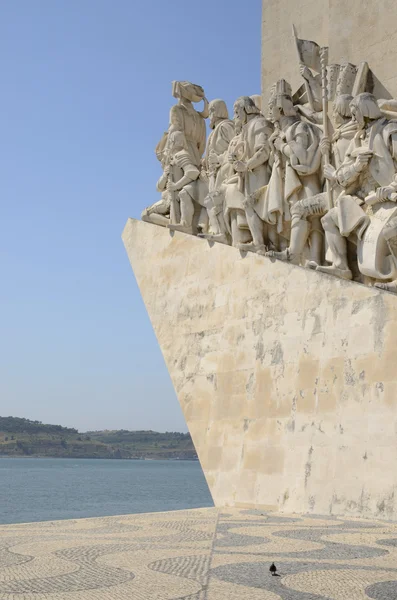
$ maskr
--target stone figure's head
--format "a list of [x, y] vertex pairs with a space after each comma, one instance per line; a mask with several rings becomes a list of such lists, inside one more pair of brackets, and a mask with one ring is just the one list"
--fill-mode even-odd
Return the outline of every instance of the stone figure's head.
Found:
[[291, 117], [296, 116], [296, 111], [293, 105], [292, 99], [290, 95], [282, 93], [278, 94], [277, 93], [269, 104], [269, 116], [270, 120], [274, 123], [280, 121], [281, 117]]
[[163, 134], [163, 135], [161, 139], [157, 145], [155, 149], [156, 156], [159, 161], [161, 162], [161, 163], [163, 167], [167, 159], [168, 149], [168, 131]]
[[223, 100], [219, 99], [213, 99], [209, 104], [208, 109], [210, 122], [209, 124], [211, 129], [214, 129], [216, 124], [218, 120], [223, 120], [229, 118], [228, 111], [226, 104]]
[[173, 130], [172, 127], [169, 131], [168, 139], [167, 150], [171, 155], [175, 155], [178, 151], [186, 150], [186, 141], [183, 132], [177, 130]]
[[292, 96], [292, 89], [290, 84], [286, 80], [282, 79], [273, 84], [271, 88], [268, 104], [268, 115], [270, 120], [274, 123], [278, 122], [282, 116], [295, 116], [296, 112], [293, 105]]
[[338, 126], [342, 124], [347, 120], [350, 120], [352, 116], [350, 105], [353, 100], [352, 96], [348, 94], [343, 94], [336, 97], [334, 104], [333, 111], [333, 117], [335, 125]]
[[365, 92], [358, 95], [351, 101], [350, 106], [353, 120], [357, 122], [360, 128], [365, 128], [366, 123], [380, 118], [382, 115], [374, 95], [370, 93]]
[[259, 115], [260, 111], [259, 110], [252, 99], [248, 96], [242, 96], [235, 101], [234, 106], [234, 119], [237, 133], [241, 128], [247, 121], [249, 115]]
[[169, 134], [169, 138], [168, 149], [170, 161], [171, 164], [181, 166], [179, 167], [184, 168], [191, 164], [191, 159], [190, 154], [187, 148], [186, 139], [182, 131], [170, 129]]

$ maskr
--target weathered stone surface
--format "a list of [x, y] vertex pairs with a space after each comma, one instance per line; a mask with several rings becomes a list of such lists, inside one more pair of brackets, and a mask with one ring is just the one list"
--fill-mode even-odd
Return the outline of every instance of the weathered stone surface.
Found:
[[396, 366], [397, 298], [385, 292], [250, 253], [243, 257], [237, 249], [219, 244], [211, 246], [204, 240], [130, 219], [123, 233], [124, 243], [216, 505], [244, 507], [276, 507], [279, 511], [363, 515], [397, 520], [397, 444], [397, 371]]

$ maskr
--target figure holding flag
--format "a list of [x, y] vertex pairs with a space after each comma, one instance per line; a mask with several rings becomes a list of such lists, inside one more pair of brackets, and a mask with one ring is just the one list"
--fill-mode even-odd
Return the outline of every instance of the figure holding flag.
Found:
[[319, 113], [322, 111], [322, 89], [321, 66], [321, 47], [315, 42], [307, 40], [299, 39], [294, 24], [293, 27], [293, 34], [297, 51], [300, 68], [300, 72], [305, 82], [305, 89], [307, 98], [307, 102], [312, 112]]

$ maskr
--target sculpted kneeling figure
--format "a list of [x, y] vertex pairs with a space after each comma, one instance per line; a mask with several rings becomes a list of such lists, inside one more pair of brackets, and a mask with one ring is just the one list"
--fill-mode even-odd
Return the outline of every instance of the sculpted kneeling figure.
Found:
[[148, 222], [165, 227], [170, 223], [170, 217], [171, 205], [167, 188], [170, 169], [169, 165], [168, 142], [168, 132], [165, 132], [162, 137], [155, 150], [157, 158], [160, 162], [163, 168], [163, 172], [156, 185], [157, 191], [161, 192], [161, 199], [143, 210], [141, 215], [141, 219], [146, 222]]
[[[333, 135], [328, 140], [327, 113], [322, 114], [322, 130], [304, 104], [298, 115], [290, 84], [281, 78], [272, 88], [269, 101], [270, 121], [261, 114], [260, 97], [241, 96], [234, 104], [234, 121], [230, 121], [225, 101], [217, 99], [207, 104], [202, 87], [183, 81], [173, 82], [173, 95], [179, 101], [171, 108], [169, 127], [155, 150], [164, 171], [156, 184], [162, 198], [142, 212], [143, 220], [187, 233], [299, 264], [305, 264], [322, 272], [348, 280], [355, 279], [397, 293], [397, 100], [377, 100], [373, 94], [359, 91], [365, 89], [368, 66], [347, 65], [349, 70], [336, 65], [341, 74], [328, 85], [325, 51], [309, 57], [307, 47], [305, 57], [321, 68], [325, 111], [328, 88], [334, 88]], [[315, 100], [310, 110], [320, 114], [320, 79], [317, 75], [312, 86], [306, 86]], [[342, 91], [346, 73], [354, 76], [354, 98]], [[205, 120], [209, 114], [211, 131], [206, 145]], [[204, 110], [200, 113], [192, 104], [204, 100]], [[303, 76], [310, 79], [308, 70], [302, 69]], [[324, 233], [327, 244], [324, 253]]]
[[[175, 205], [175, 217], [171, 219], [172, 223], [167, 226], [171, 229], [181, 231], [185, 233], [195, 233], [194, 229], [195, 225], [193, 221], [196, 211], [196, 203], [203, 207], [208, 192], [208, 184], [202, 169], [197, 168], [191, 159], [191, 156], [186, 147], [185, 138], [183, 133], [179, 131], [171, 131], [169, 135], [170, 139], [170, 177], [167, 184], [167, 191], [169, 195], [171, 206]], [[199, 217], [199, 224], [203, 228], [207, 229], [208, 221], [206, 210], [202, 208]]]

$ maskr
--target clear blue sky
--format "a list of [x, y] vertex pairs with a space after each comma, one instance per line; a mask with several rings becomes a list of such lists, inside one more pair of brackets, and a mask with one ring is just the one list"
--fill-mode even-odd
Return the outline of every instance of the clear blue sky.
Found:
[[260, 1], [214, 0], [0, 0], [0, 59], [1, 63], [0, 222], [0, 416], [19, 416], [86, 429], [117, 428], [187, 431], [185, 422], [119, 236], [128, 217], [139, 217], [141, 210], [159, 198], [154, 186], [161, 172], [153, 150], [168, 124], [172, 79], [189, 80], [203, 86], [209, 99], [223, 97], [231, 110], [237, 96], [260, 93]]

